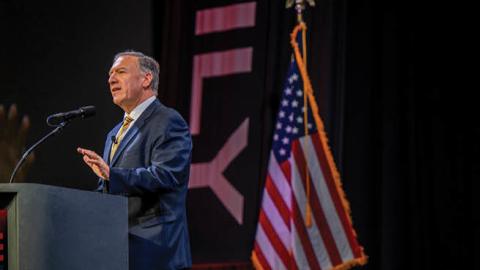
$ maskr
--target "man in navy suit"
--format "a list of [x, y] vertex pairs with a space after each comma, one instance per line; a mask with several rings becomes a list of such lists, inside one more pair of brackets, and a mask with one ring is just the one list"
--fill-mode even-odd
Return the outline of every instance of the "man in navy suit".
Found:
[[76, 150], [83, 155], [84, 162], [100, 177], [99, 189], [128, 197], [129, 233], [129, 259], [130, 269], [183, 269], [191, 267], [191, 258], [186, 213], [186, 196], [188, 188], [189, 171], [192, 145], [188, 126], [178, 112], [161, 104], [156, 97], [158, 91], [159, 65], [154, 59], [138, 52], [123, 52], [116, 55], [109, 73], [108, 81], [114, 104], [118, 105], [125, 112], [124, 120], [111, 130], [107, 137], [103, 158], [91, 150], [80, 148]]

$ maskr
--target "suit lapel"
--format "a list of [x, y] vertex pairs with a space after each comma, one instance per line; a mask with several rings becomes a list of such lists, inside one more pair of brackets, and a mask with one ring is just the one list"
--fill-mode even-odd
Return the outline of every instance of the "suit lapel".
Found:
[[[130, 128], [121, 141], [120, 144], [113, 157], [110, 165], [113, 166], [115, 165], [120, 156], [145, 123], [146, 121], [160, 104], [160, 103], [157, 98], [155, 101], [151, 103], [140, 116], [138, 120], [137, 119], [131, 128]], [[111, 146], [108, 149], [111, 149], [111, 147], [112, 142], [110, 141], [109, 145]]]
[[105, 146], [104, 149], [103, 155], [103, 159], [109, 166], [110, 164], [110, 154], [113, 142], [111, 138], [116, 135], [121, 127], [122, 123], [121, 121], [119, 124], [118, 124], [108, 133]]

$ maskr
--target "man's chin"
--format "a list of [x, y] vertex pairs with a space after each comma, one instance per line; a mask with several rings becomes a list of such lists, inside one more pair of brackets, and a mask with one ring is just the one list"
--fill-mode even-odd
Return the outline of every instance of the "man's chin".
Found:
[[118, 97], [113, 96], [112, 99], [113, 103], [118, 106], [120, 106], [121, 101], [122, 100]]

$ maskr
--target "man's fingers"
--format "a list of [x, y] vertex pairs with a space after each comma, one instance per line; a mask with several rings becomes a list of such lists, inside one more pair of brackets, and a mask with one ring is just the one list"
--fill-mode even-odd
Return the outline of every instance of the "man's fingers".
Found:
[[77, 152], [83, 155], [83, 159], [85, 163], [90, 166], [94, 165], [99, 166], [99, 167], [103, 165], [104, 162], [102, 158], [97, 154], [93, 151], [86, 149], [78, 147], [77, 150]]
[[77, 152], [83, 155], [83, 159], [86, 164], [91, 168], [96, 175], [103, 179], [108, 179], [109, 171], [108, 165], [106, 163], [100, 156], [93, 151], [79, 147], [78, 146], [77, 151]]
[[28, 116], [23, 116], [21, 123], [18, 123], [18, 110], [16, 104], [10, 105], [7, 113], [4, 106], [5, 105], [0, 104], [0, 138], [10, 141], [14, 145], [19, 148], [20, 152], [24, 146], [30, 123]]
[[83, 159], [87, 164], [87, 165], [91, 166], [95, 165], [97, 166], [99, 165], [99, 161], [95, 159], [93, 159], [89, 157], [86, 154], [85, 156], [84, 154]]
[[99, 156], [96, 153], [90, 150], [88, 150], [84, 149], [83, 152], [83, 154], [88, 156], [90, 158], [96, 158]]
[[93, 167], [99, 168], [103, 168], [107, 166], [104, 160], [97, 155], [95, 157], [91, 157], [85, 154], [83, 157], [84, 162], [88, 165], [93, 169], [96, 169]]
[[84, 162], [90, 167], [97, 176], [102, 178], [105, 179], [106, 177], [106, 175], [102, 169], [102, 164], [103, 160], [93, 159], [90, 158], [86, 155], [84, 155], [83, 158]]
[[101, 158], [100, 156], [93, 151], [86, 149], [82, 148], [78, 147], [80, 148], [77, 148], [77, 152], [78, 152], [83, 155], [86, 155], [91, 158]]
[[89, 157], [85, 155], [83, 157], [84, 162], [88, 165], [90, 166], [90, 162], [91, 164]]
[[78, 147], [77, 150], [77, 152], [83, 155], [84, 155], [84, 153], [85, 149]]
[[12, 120], [16, 119], [17, 115], [17, 108], [16, 104], [12, 104], [9, 108], [8, 116], [8, 120], [10, 121], [14, 121]]
[[18, 143], [19, 147], [24, 147], [29, 128], [30, 128], [30, 121], [28, 116], [26, 114], [22, 119], [18, 134]]
[[9, 108], [7, 117], [8, 125], [11, 127], [16, 127], [17, 117], [18, 113], [17, 106], [16, 104], [11, 104]]
[[85, 155], [84, 158], [85, 161], [89, 164], [95, 165], [100, 167], [102, 165], [102, 161], [98, 159], [87, 157], [89, 156]]
[[15, 139], [16, 138], [16, 134], [18, 131], [18, 125], [17, 121], [18, 112], [16, 104], [12, 104], [9, 108], [7, 117], [6, 126], [6, 137], [11, 140]]

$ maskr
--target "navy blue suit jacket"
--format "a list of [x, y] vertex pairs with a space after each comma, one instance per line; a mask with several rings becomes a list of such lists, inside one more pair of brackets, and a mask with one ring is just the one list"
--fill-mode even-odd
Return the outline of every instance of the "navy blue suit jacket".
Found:
[[[130, 269], [176, 269], [187, 268], [191, 266], [191, 259], [186, 212], [186, 193], [187, 195], [192, 144], [188, 126], [180, 115], [174, 110], [163, 105], [156, 99], [139, 117], [125, 135], [111, 161], [109, 156], [112, 143], [111, 137], [116, 135], [121, 126], [121, 122], [108, 134], [104, 151], [103, 158], [110, 165], [109, 192], [113, 194], [120, 194], [128, 197]], [[103, 188], [104, 183], [100, 180], [99, 189]]]

